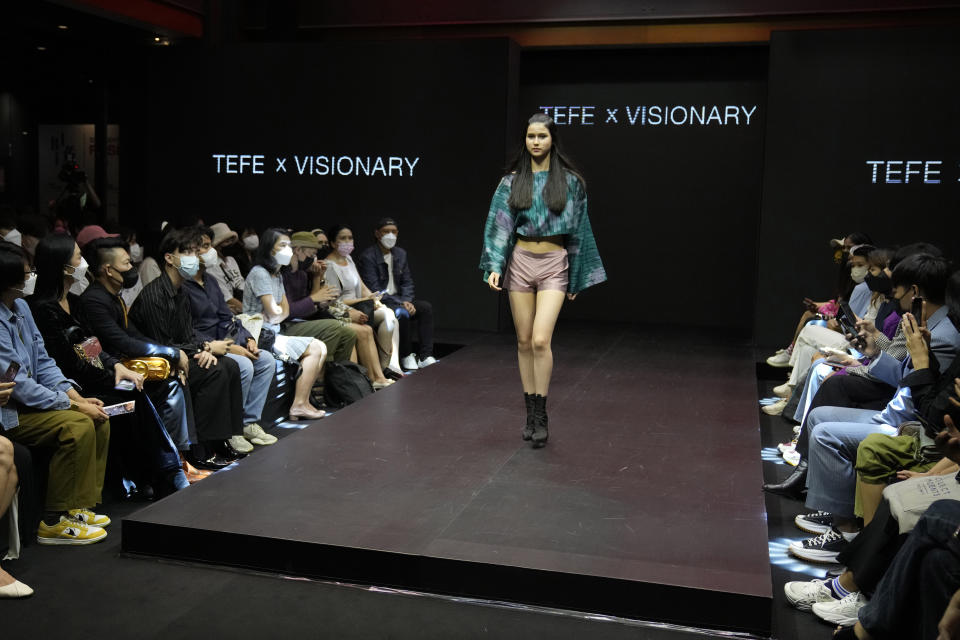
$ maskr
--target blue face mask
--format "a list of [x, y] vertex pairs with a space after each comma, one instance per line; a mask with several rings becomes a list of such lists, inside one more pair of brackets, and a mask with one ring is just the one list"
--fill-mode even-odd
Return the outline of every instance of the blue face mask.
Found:
[[179, 270], [181, 274], [188, 278], [191, 278], [198, 273], [200, 264], [198, 256], [182, 255], [179, 258], [180, 263]]

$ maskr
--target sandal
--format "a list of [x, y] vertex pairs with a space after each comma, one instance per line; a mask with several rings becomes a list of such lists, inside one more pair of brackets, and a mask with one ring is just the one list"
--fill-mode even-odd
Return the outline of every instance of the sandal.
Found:
[[301, 419], [310, 420], [323, 418], [326, 414], [326, 412], [322, 410], [300, 409], [291, 409], [288, 414], [289, 421], [297, 421]]

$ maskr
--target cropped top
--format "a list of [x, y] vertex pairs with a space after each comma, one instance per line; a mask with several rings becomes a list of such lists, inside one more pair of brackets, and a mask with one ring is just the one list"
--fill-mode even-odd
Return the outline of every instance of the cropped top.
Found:
[[567, 202], [562, 212], [552, 213], [543, 199], [542, 193], [549, 171], [534, 172], [532, 206], [528, 209], [520, 211], [511, 210], [509, 199], [514, 175], [507, 175], [500, 182], [493, 196], [484, 231], [484, 247], [479, 267], [484, 273], [484, 281], [493, 272], [503, 274], [507, 260], [514, 248], [517, 235], [533, 238], [564, 235], [569, 264], [569, 293], [577, 293], [588, 287], [605, 281], [607, 277], [599, 255], [588, 216], [586, 193], [580, 180], [574, 175], [567, 173]]

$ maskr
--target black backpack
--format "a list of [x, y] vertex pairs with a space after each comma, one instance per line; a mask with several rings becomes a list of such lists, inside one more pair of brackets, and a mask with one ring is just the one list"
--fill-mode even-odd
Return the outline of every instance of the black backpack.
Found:
[[329, 362], [325, 364], [324, 387], [324, 397], [326, 405], [333, 408], [342, 408], [374, 393], [374, 389], [366, 376], [366, 369], [358, 364], [351, 361], [343, 361], [339, 362]]

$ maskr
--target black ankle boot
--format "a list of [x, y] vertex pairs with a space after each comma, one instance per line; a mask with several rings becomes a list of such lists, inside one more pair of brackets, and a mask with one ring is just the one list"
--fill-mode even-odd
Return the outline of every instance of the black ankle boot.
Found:
[[544, 446], [548, 439], [548, 419], [546, 411], [546, 397], [536, 394], [534, 397], [535, 408], [534, 417], [534, 431], [532, 437], [533, 448], [540, 448]]
[[805, 459], [800, 461], [793, 473], [781, 483], [777, 484], [764, 484], [762, 490], [796, 500], [801, 501], [806, 490], [805, 484], [808, 468], [808, 464]]
[[526, 410], [526, 424], [522, 431], [522, 439], [525, 441], [530, 441], [534, 433], [535, 415], [535, 411], [536, 407], [534, 394], [524, 393], [524, 398]]

